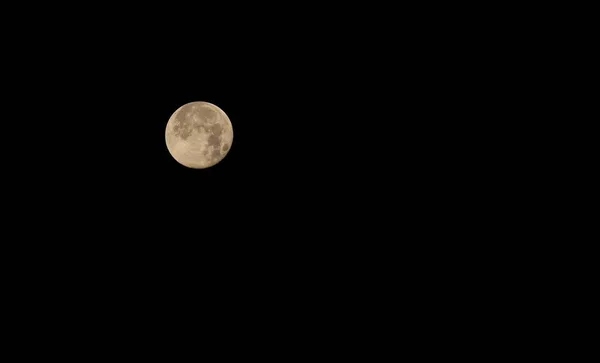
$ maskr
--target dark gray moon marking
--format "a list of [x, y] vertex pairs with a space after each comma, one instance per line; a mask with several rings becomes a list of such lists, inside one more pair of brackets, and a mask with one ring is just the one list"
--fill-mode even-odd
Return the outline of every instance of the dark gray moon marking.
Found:
[[167, 147], [174, 159], [183, 165], [192, 168], [207, 168], [220, 162], [227, 154], [230, 149], [233, 138], [233, 131], [231, 123], [228, 117], [218, 106], [205, 102], [193, 102], [184, 105], [174, 112], [167, 124], [165, 135]]

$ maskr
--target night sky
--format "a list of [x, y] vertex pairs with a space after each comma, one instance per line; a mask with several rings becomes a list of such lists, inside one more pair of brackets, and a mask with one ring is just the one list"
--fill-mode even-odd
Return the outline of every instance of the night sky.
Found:
[[[329, 37], [308, 37], [294, 31], [279, 39], [265, 30], [237, 36], [218, 41], [206, 37], [207, 45], [174, 38], [173, 43], [157, 38], [81, 47], [65, 62], [44, 63], [32, 70], [37, 86], [22, 91], [33, 98], [42, 118], [53, 121], [38, 122], [39, 132], [30, 134], [43, 146], [43, 157], [28, 149], [40, 167], [18, 166], [29, 173], [41, 173], [46, 181], [40, 197], [71, 207], [61, 212], [102, 233], [113, 234], [122, 226], [127, 233], [154, 236], [153, 229], [166, 234], [171, 226], [190, 236], [196, 228], [219, 235], [221, 228], [232, 233], [247, 230], [246, 236], [285, 239], [300, 235], [312, 240], [325, 233], [342, 234], [341, 228], [360, 228], [376, 215], [392, 218], [389, 210], [404, 205], [393, 201], [397, 195], [410, 204], [429, 195], [423, 189], [438, 182], [444, 171], [436, 166], [447, 167], [448, 132], [456, 132], [442, 115], [454, 111], [447, 97], [452, 91], [433, 63], [436, 55], [420, 53], [405, 45], [394, 45], [388, 37], [368, 44], [359, 33], [336, 40]], [[185, 169], [169, 155], [163, 136], [168, 117], [180, 106], [193, 100], [215, 103], [229, 115], [234, 129], [234, 144], [224, 161], [206, 170]], [[43, 206], [53, 210], [52, 202]], [[29, 98], [20, 100], [26, 105]]]
[[[287, 353], [303, 352], [316, 341], [328, 346], [335, 337], [345, 344], [334, 352], [349, 351], [344, 333], [362, 341], [365, 334], [377, 341], [368, 358], [386, 342], [395, 347], [399, 336], [388, 332], [398, 327], [429, 346], [447, 352], [423, 338], [432, 333], [455, 336], [454, 327], [465, 327], [463, 316], [474, 315], [478, 323], [491, 326], [485, 318], [516, 304], [497, 289], [513, 287], [512, 283], [496, 283], [528, 257], [524, 240], [536, 240], [537, 230], [522, 235], [517, 229], [530, 223], [538, 185], [528, 179], [545, 150], [524, 158], [518, 144], [536, 139], [521, 128], [533, 115], [517, 111], [533, 94], [515, 70], [524, 67], [524, 56], [504, 51], [497, 40], [515, 25], [504, 17], [495, 26], [483, 11], [475, 18], [455, 4], [392, 5], [389, 10], [365, 3], [323, 4], [201, 2], [198, 9], [149, 2], [131, 9], [77, 9], [65, 4], [63, 19], [31, 6], [4, 37], [5, 54], [2, 138], [2, 246], [3, 286], [15, 286], [3, 295], [25, 313], [5, 309], [23, 331], [61, 339], [60, 347], [85, 346], [57, 333], [59, 327], [72, 331], [79, 339], [103, 345], [87, 351], [94, 354], [117, 342], [154, 353], [170, 338], [178, 343], [167, 355], [214, 340], [224, 346], [218, 354], [240, 351], [247, 356], [257, 349], [299, 344]], [[171, 158], [165, 143], [165, 125], [178, 107], [193, 101], [207, 101], [220, 107], [232, 121], [234, 137], [230, 151], [219, 164], [204, 170], [188, 169]], [[260, 339], [260, 344], [237, 345], [231, 334]], [[84, 332], [91, 328], [104, 336], [97, 340]], [[135, 339], [144, 340], [143, 349], [132, 344]], [[30, 342], [19, 354], [39, 346]], [[404, 327], [413, 318], [418, 329]], [[499, 301], [503, 306], [490, 308], [488, 302]], [[537, 34], [522, 50], [538, 42]], [[298, 331], [300, 338], [290, 337], [288, 330]], [[446, 324], [444, 317], [461, 320]], [[501, 43], [512, 48], [516, 41]]]
[[[352, 17], [318, 12], [309, 22], [305, 16], [286, 16], [250, 21], [235, 27], [197, 21], [182, 29], [142, 16], [135, 18], [152, 26], [129, 27], [129, 18], [111, 24], [124, 30], [108, 34], [91, 25], [82, 42], [71, 28], [38, 34], [34, 57], [28, 42], [18, 43], [24, 57], [17, 78], [10, 94], [17, 100], [9, 106], [20, 122], [5, 126], [26, 137], [10, 144], [6, 166], [15, 167], [5, 178], [19, 201], [9, 202], [12, 219], [40, 221], [22, 231], [22, 238], [41, 231], [64, 242], [53, 244], [35, 242], [40, 251], [66, 255], [81, 250], [81, 260], [120, 260], [120, 266], [153, 266], [176, 269], [198, 266], [196, 261], [203, 261], [203, 266], [244, 266], [252, 271], [258, 265], [300, 266], [303, 262], [319, 268], [331, 263], [388, 266], [377, 261], [398, 256], [389, 251], [425, 247], [416, 241], [449, 234], [476, 219], [490, 192], [485, 185], [499, 178], [484, 150], [495, 133], [489, 131], [498, 109], [487, 106], [488, 94], [482, 91], [487, 81], [486, 68], [477, 69], [465, 54], [470, 48], [459, 43], [444, 27], [427, 26], [405, 14], [399, 19], [372, 18], [367, 30]], [[189, 169], [174, 161], [165, 146], [164, 133], [167, 120], [178, 107], [194, 100], [214, 103], [227, 113], [233, 125], [234, 142], [225, 160], [206, 170]]]

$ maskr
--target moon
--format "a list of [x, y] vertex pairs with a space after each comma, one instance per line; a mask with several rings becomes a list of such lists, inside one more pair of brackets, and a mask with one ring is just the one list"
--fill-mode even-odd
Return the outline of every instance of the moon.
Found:
[[171, 116], [166, 127], [165, 136], [167, 148], [174, 159], [181, 164], [189, 168], [202, 169], [216, 165], [227, 155], [231, 147], [233, 139], [233, 130], [231, 122], [225, 112], [215, 105], [207, 102], [191, 102], [180, 107]]

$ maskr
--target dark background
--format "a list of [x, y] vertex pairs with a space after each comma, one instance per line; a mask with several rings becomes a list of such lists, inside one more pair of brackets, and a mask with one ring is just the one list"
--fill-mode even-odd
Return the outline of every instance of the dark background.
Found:
[[[4, 254], [14, 276], [29, 276], [41, 300], [55, 295], [59, 301], [70, 294], [81, 296], [73, 308], [99, 302], [151, 324], [144, 313], [160, 302], [181, 320], [194, 305], [227, 310], [227, 318], [256, 323], [261, 311], [284, 310], [297, 303], [305, 306], [293, 316], [310, 321], [312, 309], [351, 325], [344, 309], [353, 301], [371, 300], [376, 304], [392, 303], [396, 289], [417, 291], [412, 303], [423, 306], [438, 300], [418, 298], [434, 286], [441, 300], [460, 278], [451, 274], [475, 276], [481, 267], [494, 258], [478, 241], [500, 237], [511, 219], [498, 206], [520, 180], [518, 175], [503, 173], [508, 145], [497, 148], [498, 134], [514, 128], [505, 116], [507, 107], [523, 101], [511, 85], [509, 65], [517, 60], [500, 52], [496, 33], [480, 31], [489, 18], [485, 13], [469, 24], [448, 16], [444, 9], [389, 11], [375, 7], [319, 9], [307, 7], [275, 11], [271, 7], [243, 9], [235, 8], [236, 19], [223, 9], [156, 9], [157, 13], [112, 11], [40, 26], [29, 37], [9, 39], [12, 47], [4, 75], [11, 100], [3, 106], [14, 122], [6, 123], [4, 143], [4, 222], [7, 248], [19, 251]], [[181, 166], [169, 155], [164, 138], [166, 122], [178, 107], [192, 101], [208, 101], [222, 108], [233, 122], [234, 142], [225, 160], [210, 169], [195, 170]]]
[[[472, 5], [432, 4], [386, 8], [371, 4], [332, 6], [302, 4], [268, 5], [218, 2], [178, 8], [148, 4], [132, 9], [96, 6], [92, 9], [26, 4], [26, 11], [6, 11], [2, 16], [2, 122], [1, 278], [5, 314], [17, 323], [8, 336], [28, 346], [19, 352], [84, 349], [95, 354], [116, 345], [154, 354], [173, 340], [178, 348], [167, 350], [168, 356], [208, 342], [222, 352], [284, 349], [288, 353], [307, 352], [314, 346], [336, 348], [335, 354], [363, 349], [369, 357], [390, 345], [428, 345], [419, 352], [469, 350], [475, 345], [487, 348], [488, 341], [507, 343], [505, 333], [555, 323], [545, 315], [541, 325], [534, 320], [548, 303], [530, 299], [546, 281], [560, 281], [535, 263], [541, 261], [560, 266], [557, 259], [543, 256], [548, 250], [563, 251], [540, 237], [540, 231], [554, 231], [554, 226], [536, 224], [540, 210], [555, 203], [554, 191], [546, 192], [547, 180], [532, 178], [549, 149], [536, 147], [536, 139], [561, 144], [561, 138], [545, 138], [540, 134], [550, 123], [525, 127], [539, 118], [539, 109], [554, 110], [555, 105], [536, 105], [537, 89], [553, 83], [554, 70], [544, 70], [545, 59], [530, 56], [545, 38], [552, 48], [563, 32], [548, 36], [548, 27], [536, 26], [533, 18], [560, 24], [560, 18], [522, 9], [477, 8]], [[206, 170], [186, 169], [169, 156], [164, 139], [165, 124], [178, 107], [192, 101], [210, 101], [225, 110], [234, 125], [234, 143], [222, 163]], [[50, 349], [41, 349], [31, 338], [47, 343]], [[490, 327], [502, 337], [489, 339]], [[572, 115], [561, 119], [557, 128], [572, 119]], [[450, 342], [445, 350], [437, 341]]]
[[[440, 233], [453, 226], [451, 222], [464, 208], [463, 194], [473, 195], [495, 177], [488, 167], [495, 160], [485, 151], [494, 141], [495, 126], [501, 129], [502, 104], [515, 96], [491, 94], [486, 87], [504, 76], [504, 69], [494, 64], [501, 52], [487, 46], [495, 42], [495, 33], [475, 31], [483, 26], [476, 21], [467, 25], [443, 16], [444, 10], [389, 12], [378, 9], [298, 9], [278, 15], [255, 8], [238, 10], [236, 21], [199, 14], [221, 14], [223, 9], [175, 10], [111, 13], [109, 23], [92, 16], [40, 28], [32, 38], [16, 42], [6, 78], [14, 80], [12, 110], [20, 121], [7, 125], [23, 131], [28, 141], [8, 148], [20, 158], [6, 158], [19, 171], [6, 178], [30, 204], [19, 213], [34, 217], [66, 240], [100, 238], [132, 254], [147, 245], [174, 255], [193, 256], [202, 248], [239, 251], [257, 253], [284, 248], [299, 259], [296, 247], [315, 244], [310, 253], [328, 255], [380, 246], [388, 249], [387, 241], [422, 233]], [[171, 159], [164, 141], [164, 128], [171, 114], [180, 106], [191, 101], [207, 101], [220, 106], [229, 116], [234, 126], [234, 145], [222, 163], [206, 170], [189, 170]], [[477, 213], [479, 198], [467, 213]]]

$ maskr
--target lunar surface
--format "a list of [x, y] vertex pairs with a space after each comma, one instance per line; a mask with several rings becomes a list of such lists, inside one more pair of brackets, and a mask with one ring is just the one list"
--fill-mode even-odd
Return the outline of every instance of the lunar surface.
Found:
[[227, 154], [231, 147], [233, 139], [233, 130], [231, 122], [228, 117], [219, 107], [207, 102], [192, 102], [182, 106], [173, 113], [168, 122], [165, 133], [167, 148], [175, 160], [186, 167], [198, 169], [208, 168], [220, 162]]

